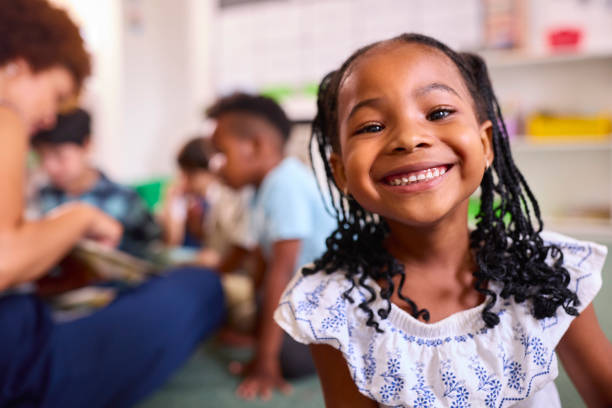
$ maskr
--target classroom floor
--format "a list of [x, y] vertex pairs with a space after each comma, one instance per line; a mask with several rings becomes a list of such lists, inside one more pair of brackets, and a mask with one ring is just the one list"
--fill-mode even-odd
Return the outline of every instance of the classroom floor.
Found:
[[[198, 350], [182, 369], [178, 371], [162, 389], [142, 403], [138, 408], [162, 408], [173, 407], [188, 408], [195, 407], [199, 408], [216, 407], [222, 408], [261, 407], [274, 408], [278, 407], [305, 408], [324, 407], [319, 384], [316, 377], [294, 382], [294, 393], [290, 396], [283, 396], [277, 393], [269, 402], [256, 401], [252, 402], [241, 401], [233, 394], [239, 380], [228, 373], [227, 366], [232, 359], [247, 359], [249, 353], [244, 350], [231, 350], [218, 347], [212, 341]], [[603, 270], [604, 284], [594, 303], [600, 324], [610, 340], [612, 341], [612, 261], [608, 258]], [[559, 363], [560, 374], [556, 381], [564, 408], [585, 408], [584, 404]], [[602, 242], [611, 248], [612, 242]]]
[[315, 376], [302, 380], [292, 382], [293, 392], [289, 397], [276, 393], [270, 401], [242, 401], [235, 396], [234, 392], [238, 384], [238, 379], [230, 374], [227, 369], [228, 363], [234, 359], [247, 360], [249, 355], [248, 351], [225, 349], [220, 347], [211, 341], [200, 348], [181, 370], [180, 369], [162, 389], [138, 406], [138, 408], [165, 408], [169, 407], [192, 408], [205, 408], [209, 407], [230, 408], [239, 408], [243, 407], [256, 408], [262, 407], [271, 408], [280, 407], [303, 408], [319, 408], [324, 406], [318, 380]]

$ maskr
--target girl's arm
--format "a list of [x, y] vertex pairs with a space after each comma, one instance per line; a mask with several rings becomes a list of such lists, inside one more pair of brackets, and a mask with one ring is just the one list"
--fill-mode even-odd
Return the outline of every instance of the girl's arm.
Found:
[[276, 388], [286, 392], [290, 390], [289, 384], [285, 382], [281, 372], [280, 355], [284, 333], [274, 320], [273, 315], [285, 288], [291, 279], [297, 261], [301, 246], [301, 239], [277, 241], [273, 243], [271, 255], [267, 263], [265, 274], [263, 278], [263, 304], [258, 314], [259, 320], [258, 324], [257, 343], [254, 358], [245, 372], [246, 378], [240, 385], [237, 391], [238, 395], [246, 399], [251, 399], [261, 395], [263, 399], [269, 398], [272, 391]]
[[54, 214], [39, 221], [30, 222], [23, 220], [24, 203], [25, 163], [28, 147], [28, 140], [26, 130], [19, 116], [7, 109], [0, 107], [0, 290], [38, 278], [60, 259], [79, 239], [86, 235], [112, 245], [117, 243], [121, 235], [121, 226], [114, 220], [93, 207], [77, 204], [59, 208]]
[[322, 344], [310, 344], [310, 348], [322, 387], [326, 407], [337, 408], [374, 408], [379, 406], [376, 402], [368, 398], [359, 392], [351, 377], [344, 359], [341, 352], [328, 345]]
[[587, 405], [591, 407], [612, 407], [612, 345], [600, 328], [592, 303], [574, 320], [556, 348], [557, 353], [561, 360], [566, 371]]

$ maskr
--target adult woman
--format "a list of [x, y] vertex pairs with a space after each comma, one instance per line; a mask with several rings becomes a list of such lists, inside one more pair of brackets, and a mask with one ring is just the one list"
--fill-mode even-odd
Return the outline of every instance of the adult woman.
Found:
[[80, 238], [87, 237], [111, 246], [117, 244], [121, 235], [120, 224], [100, 211], [85, 204], [66, 205], [37, 222], [23, 219], [24, 169], [30, 134], [39, 129], [53, 126], [59, 106], [78, 92], [90, 69], [90, 61], [78, 29], [65, 12], [48, 4], [45, 0], [0, 0], [0, 175], [0, 334], [0, 406], [101, 406], [129, 406], [160, 384], [187, 357], [202, 338], [216, 326], [222, 315], [222, 294], [218, 280], [211, 272], [189, 269], [175, 271], [165, 278], [154, 280], [122, 296], [107, 308], [86, 318], [67, 323], [54, 323], [46, 306], [35, 295], [15, 293], [15, 287], [42, 277]]

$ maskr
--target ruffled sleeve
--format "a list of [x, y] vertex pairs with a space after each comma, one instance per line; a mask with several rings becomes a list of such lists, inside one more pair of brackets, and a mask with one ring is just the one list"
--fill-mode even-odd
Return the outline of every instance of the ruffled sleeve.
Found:
[[[541, 235], [546, 244], [556, 244], [563, 251], [563, 265], [568, 271], [571, 279], [569, 288], [577, 294], [580, 304], [576, 309], [581, 312], [590, 305], [601, 288], [602, 284], [602, 271], [607, 253], [607, 247], [593, 242], [577, 240], [555, 232], [543, 232]], [[547, 332], [551, 346], [555, 347], [561, 339], [575, 317], [566, 313], [563, 309], [559, 308], [555, 316], [540, 321], [540, 325], [543, 332]]]
[[322, 272], [307, 276], [303, 275], [303, 270], [300, 270], [294, 277], [286, 289], [276, 310], [274, 316], [275, 320], [280, 327], [297, 341], [306, 344], [317, 343], [330, 345], [344, 352], [343, 346], [348, 344], [350, 336], [350, 325], [347, 310], [351, 303], [342, 295], [351, 286], [342, 273], [334, 273], [329, 275]]

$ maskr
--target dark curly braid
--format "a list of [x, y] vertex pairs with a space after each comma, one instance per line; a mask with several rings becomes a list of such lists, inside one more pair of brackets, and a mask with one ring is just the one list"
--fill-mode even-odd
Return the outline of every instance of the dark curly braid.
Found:
[[570, 280], [569, 273], [563, 266], [563, 255], [559, 247], [545, 244], [540, 236], [542, 221], [538, 204], [532, 192], [512, 159], [508, 136], [499, 105], [492, 88], [485, 62], [476, 55], [456, 52], [433, 38], [417, 34], [404, 34], [387, 41], [374, 43], [360, 49], [350, 56], [339, 69], [326, 75], [320, 84], [317, 103], [318, 111], [313, 123], [310, 152], [315, 171], [313, 152], [315, 148], [323, 162], [327, 184], [326, 192], [331, 198], [331, 209], [338, 221], [338, 227], [326, 240], [327, 250], [315, 263], [313, 268], [304, 269], [306, 275], [321, 271], [328, 273], [344, 273], [352, 286], [342, 295], [353, 303], [351, 293], [357, 284], [366, 290], [370, 297], [358, 305], [368, 316], [367, 325], [381, 331], [370, 305], [377, 296], [374, 288], [366, 283], [367, 277], [387, 284], [379, 293], [386, 302], [386, 307], [375, 311], [382, 320], [388, 316], [391, 308], [390, 298], [395, 289], [392, 278], [399, 275], [398, 296], [411, 306], [413, 316], [429, 321], [428, 310], [418, 308], [412, 300], [401, 293], [405, 279], [404, 267], [385, 249], [383, 242], [389, 231], [386, 222], [377, 215], [365, 210], [350, 196], [339, 190], [335, 184], [329, 159], [331, 153], [340, 151], [337, 123], [337, 100], [341, 84], [355, 61], [375, 47], [389, 43], [417, 43], [443, 52], [457, 67], [472, 97], [477, 117], [481, 123], [489, 119], [492, 123], [492, 135], [495, 157], [491, 167], [485, 171], [481, 184], [481, 200], [476, 229], [470, 234], [470, 246], [474, 249], [477, 266], [475, 289], [487, 298], [481, 317], [489, 328], [499, 323], [499, 317], [492, 310], [498, 295], [486, 287], [486, 282], [495, 282], [501, 285], [500, 295], [504, 300], [512, 296], [517, 303], [531, 300], [533, 316], [538, 319], [553, 316], [560, 305], [568, 314], [577, 315], [578, 297], [568, 287]]

